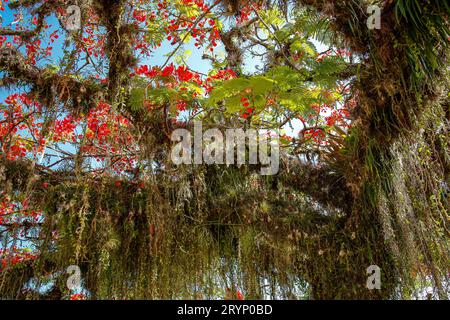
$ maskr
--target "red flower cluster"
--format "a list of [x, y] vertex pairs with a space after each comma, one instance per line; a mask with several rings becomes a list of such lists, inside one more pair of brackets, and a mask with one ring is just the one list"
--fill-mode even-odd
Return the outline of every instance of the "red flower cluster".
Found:
[[320, 128], [316, 128], [314, 129], [305, 130], [303, 133], [303, 134], [306, 139], [311, 139], [317, 143], [322, 143], [326, 137], [326, 133], [325, 133], [324, 129]]
[[170, 78], [171, 76], [170, 86], [178, 85], [178, 82], [191, 82], [196, 83], [200, 85], [202, 84], [199, 74], [191, 71], [185, 66], [174, 67], [174, 64], [170, 64], [162, 69], [161, 71], [159, 67], [153, 67], [151, 68], [147, 65], [143, 65], [139, 67], [135, 68], [135, 72], [134, 75], [142, 75], [149, 78], [161, 77], [162, 78]]
[[37, 127], [40, 125], [35, 123], [34, 113], [40, 111], [40, 105], [30, 99], [27, 94], [17, 94], [17, 93], [8, 96], [5, 100], [5, 104], [0, 106], [0, 128], [0, 140], [1, 150], [9, 160], [14, 160], [18, 157], [25, 157], [28, 151], [26, 141], [22, 137], [23, 132], [27, 130], [34, 134], [37, 139], [39, 136]]
[[325, 119], [327, 126], [333, 126], [337, 124], [346, 127], [348, 123], [344, 120], [349, 117], [349, 113], [347, 109], [339, 109], [337, 110], [332, 110], [332, 111], [331, 115], [325, 118]]
[[54, 129], [53, 141], [56, 142], [70, 138], [74, 143], [76, 139], [76, 138], [74, 134], [74, 131], [77, 125], [78, 120], [73, 118], [72, 115], [68, 115], [61, 120], [55, 120]]
[[230, 69], [225, 69], [227, 70], [220, 70], [218, 71], [214, 74], [206, 78], [204, 82], [203, 81], [203, 86], [205, 89], [207, 94], [208, 93], [214, 88], [214, 82], [219, 81], [224, 81], [232, 79], [237, 77], [237, 76], [234, 71]]
[[105, 56], [105, 51], [104, 53], [106, 34], [99, 32], [98, 28], [96, 24], [88, 24], [84, 27], [85, 35], [83, 38], [83, 47], [80, 46], [78, 49], [80, 51], [84, 51], [86, 47], [88, 53], [96, 58], [103, 57]]
[[[86, 118], [87, 129], [86, 136], [87, 139], [83, 147], [83, 152], [87, 155], [91, 154], [98, 161], [104, 161], [106, 154], [113, 159], [112, 169], [121, 174], [124, 170], [132, 170], [135, 159], [131, 154], [135, 153], [137, 146], [134, 142], [134, 140], [128, 129], [130, 126], [129, 120], [113, 110], [108, 103], [100, 102], [95, 109], [90, 111]], [[125, 156], [129, 151], [131, 155]], [[83, 139], [82, 134], [78, 138]]]
[[243, 107], [246, 108], [242, 115], [242, 118], [246, 119], [253, 114], [254, 110], [254, 109], [250, 107], [250, 103], [248, 99], [249, 98], [243, 97], [242, 96], [241, 100]]
[[185, 81], [187, 82], [191, 80], [194, 76], [194, 74], [190, 71], [188, 70], [186, 66], [179, 66], [176, 70], [176, 74], [180, 82], [181, 81]]
[[140, 22], [144, 22], [147, 18], [147, 15], [145, 11], [143, 10], [135, 9], [133, 12], [133, 18]]
[[84, 294], [80, 293], [78, 294], [73, 294], [70, 296], [70, 300], [86, 300], [86, 296]]
[[[216, 21], [207, 15], [206, 14], [211, 8], [206, 4], [204, 0], [182, 0], [182, 4], [185, 6], [198, 8], [200, 12], [198, 16], [192, 16], [185, 14], [180, 14], [178, 11], [175, 19], [171, 19], [168, 24], [163, 30], [167, 33], [166, 38], [173, 46], [183, 40], [180, 36], [180, 32], [189, 32], [191, 37], [192, 36], [195, 40], [194, 46], [200, 47], [207, 43], [210, 51], [213, 51], [217, 44], [217, 42], [220, 38], [219, 30], [216, 25]], [[168, 1], [163, 1], [157, 4], [158, 15], [167, 20], [172, 14]]]

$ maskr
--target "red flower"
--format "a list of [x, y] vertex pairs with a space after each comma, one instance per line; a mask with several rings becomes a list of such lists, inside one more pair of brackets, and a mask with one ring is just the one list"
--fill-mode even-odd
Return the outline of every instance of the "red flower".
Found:
[[162, 71], [162, 77], [168, 77], [172, 75], [174, 71], [174, 65], [172, 64], [170, 65], [165, 67]]
[[70, 296], [70, 300], [85, 300], [86, 298], [84, 294], [73, 294]]
[[193, 77], [194, 76], [192, 72], [190, 72], [185, 66], [181, 66], [177, 68], [176, 72], [178, 77], [180, 81], [190, 81]]
[[137, 10], [137, 9], [133, 11], [133, 18], [140, 22], [144, 22], [145, 21], [147, 16], [146, 15], [145, 11], [141, 10]]
[[153, 78], [157, 76], [158, 74], [158, 70], [157, 72], [156, 68], [152, 68], [148, 73], [147, 75], [149, 78]]
[[147, 65], [143, 65], [138, 68], [135, 68], [135, 72], [137, 75], [141, 75], [145, 74], [144, 75], [148, 73], [149, 71], [149, 69]]

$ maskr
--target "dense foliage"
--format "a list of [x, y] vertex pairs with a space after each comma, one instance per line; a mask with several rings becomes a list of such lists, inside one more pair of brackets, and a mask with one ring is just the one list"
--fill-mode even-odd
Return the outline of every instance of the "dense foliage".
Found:
[[[327, 1], [323, 0], [261, 1], [235, 0], [18, 0], [0, 2], [0, 10], [15, 21], [0, 26], [0, 84], [4, 100], [0, 107], [0, 297], [28, 299], [138, 299], [181, 298], [384, 299], [424, 297], [447, 299], [449, 292], [450, 104], [448, 59], [450, 2], [446, 0]], [[193, 120], [201, 120], [204, 128], [251, 128], [280, 133], [281, 161], [278, 175], [259, 176], [259, 165], [174, 165], [170, 157], [172, 132], [179, 127], [193, 130]], [[82, 292], [72, 292], [67, 286], [67, 268], [73, 264], [81, 268]], [[366, 287], [368, 266], [381, 267], [381, 290], [370, 290]], [[369, 5], [381, 6], [381, 29], [368, 29]], [[81, 10], [80, 28], [68, 28], [72, 4]], [[199, 55], [209, 71], [199, 70], [189, 55]]]

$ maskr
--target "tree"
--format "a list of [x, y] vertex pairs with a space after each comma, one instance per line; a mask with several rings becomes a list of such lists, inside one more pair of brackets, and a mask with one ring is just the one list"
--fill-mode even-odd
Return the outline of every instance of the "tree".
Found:
[[[381, 29], [367, 28], [372, 1], [233, 1], [173, 0], [165, 1], [88, 0], [75, 2], [63, 0], [18, 0], [7, 5], [16, 15], [15, 27], [0, 27], [0, 53], [1, 87], [17, 90], [2, 103], [0, 120], [1, 166], [0, 238], [2, 242], [0, 288], [1, 297], [62, 299], [70, 297], [66, 269], [72, 265], [79, 266], [86, 298], [206, 298], [236, 295], [245, 297], [362, 299], [412, 298], [424, 287], [432, 287], [436, 298], [447, 298], [449, 243], [448, 219], [450, 182], [448, 60], [450, 4], [446, 1], [377, 1], [381, 9]], [[278, 175], [258, 176], [260, 166], [188, 165], [175, 166], [171, 160], [171, 134], [178, 128], [193, 130], [193, 120], [201, 120], [205, 128], [253, 128], [273, 132], [299, 122], [299, 136], [281, 135], [282, 162]], [[197, 71], [186, 62], [188, 43], [205, 52], [202, 58], [213, 66], [207, 75]], [[367, 268], [376, 265], [381, 271], [381, 290], [367, 289]], [[170, 48], [162, 65], [152, 64], [152, 53], [164, 44]], [[245, 67], [249, 56], [263, 65], [250, 73]], [[81, 26], [67, 25], [75, 21], [79, 9]], [[328, 50], [319, 53], [317, 40]], [[37, 289], [51, 282], [47, 292]], [[216, 54], [222, 47], [225, 57]]]

